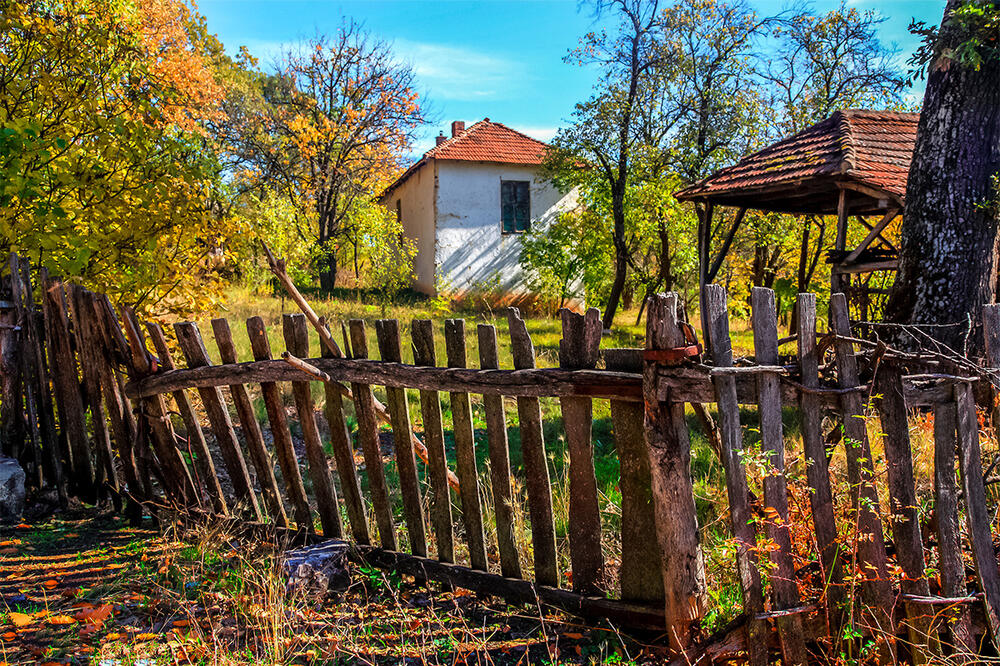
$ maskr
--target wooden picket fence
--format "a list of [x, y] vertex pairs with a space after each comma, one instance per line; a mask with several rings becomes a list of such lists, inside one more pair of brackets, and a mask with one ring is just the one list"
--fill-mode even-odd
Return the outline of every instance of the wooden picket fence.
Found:
[[[54, 487], [62, 501], [110, 499], [134, 518], [167, 508], [351, 541], [356, 555], [376, 565], [519, 602], [550, 605], [598, 621], [660, 632], [682, 660], [740, 658], [761, 665], [778, 653], [787, 663], [806, 663], [820, 654], [850, 654], [872, 636], [882, 657], [923, 662], [941, 653], [994, 654], [1000, 632], [1000, 579], [984, 482], [977, 406], [995, 405], [993, 385], [985, 376], [885, 349], [859, 356], [843, 294], [831, 296], [828, 333], [817, 333], [815, 296], [799, 294], [795, 337], [780, 341], [773, 291], [752, 290], [753, 359], [733, 358], [725, 290], [708, 284], [705, 295], [711, 348], [705, 360], [671, 293], [650, 299], [645, 349], [600, 349], [601, 325], [595, 310], [583, 315], [563, 311], [558, 368], [536, 368], [534, 345], [516, 309], [507, 315], [513, 368], [501, 369], [497, 328], [478, 324], [478, 368], [469, 368], [464, 320], [444, 321], [446, 359], [435, 358], [434, 324], [420, 319], [410, 326], [414, 364], [404, 363], [399, 322], [380, 319], [374, 326], [380, 360], [373, 360], [365, 321], [343, 323], [341, 347], [325, 327], [317, 357], [305, 315], [283, 316], [284, 351], [276, 358], [261, 317], [246, 320], [254, 360], [239, 359], [228, 320], [211, 321], [222, 365], [213, 365], [198, 326], [190, 322], [173, 324], [173, 343], [159, 323], [142, 323], [128, 306], [115, 310], [108, 298], [39, 274], [34, 283], [27, 263], [12, 255], [4, 281], [10, 299], [0, 302], [0, 420], [4, 453], [23, 461], [34, 487]], [[717, 454], [723, 467], [744, 610], [740, 618], [714, 637], [701, 635], [708, 597], [690, 467], [691, 451], [686, 404], [716, 404], [718, 417]], [[615, 576], [608, 576], [592, 444], [593, 400], [609, 400], [621, 476], [621, 555]], [[540, 398], [558, 398], [569, 459], [569, 577], [560, 571]], [[913, 409], [934, 410], [934, 539], [922, 535], [907, 416]], [[786, 461], [788, 455], [804, 457], [816, 561], [797, 571], [793, 558]], [[515, 400], [531, 539], [531, 571], [521, 567], [512, 481], [505, 398]], [[824, 417], [837, 422], [847, 467], [853, 534], [837, 523]], [[758, 411], [760, 449], [767, 462], [759, 499], [749, 492], [741, 407]], [[867, 426], [870, 400], [880, 417], [886, 474], [876, 475]], [[306, 460], [300, 464], [280, 390], [290, 382]], [[1000, 353], [1000, 309], [989, 306], [983, 324], [990, 358]], [[310, 386], [321, 381], [333, 460], [326, 455]], [[802, 450], [793, 450], [783, 430], [782, 411], [799, 410]], [[395, 474], [387, 474], [379, 437], [383, 423], [391, 429]], [[486, 434], [475, 432], [470, 394], [482, 395]], [[418, 391], [422, 431], [411, 425], [407, 389]], [[484, 492], [495, 508], [495, 543], [484, 528]], [[485, 439], [490, 474], [479, 473], [476, 453]], [[266, 429], [253, 410], [258, 386], [266, 409]], [[352, 401], [357, 425], [352, 433], [343, 408]], [[441, 393], [447, 393], [452, 423], [444, 423]], [[780, 343], [797, 345], [793, 357], [779, 355]], [[446, 448], [446, 428], [454, 441], [453, 469]], [[377, 401], [373, 386], [385, 387], [386, 406]], [[937, 565], [937, 579], [927, 576], [929, 557]], [[975, 564], [971, 587], [964, 561]]]

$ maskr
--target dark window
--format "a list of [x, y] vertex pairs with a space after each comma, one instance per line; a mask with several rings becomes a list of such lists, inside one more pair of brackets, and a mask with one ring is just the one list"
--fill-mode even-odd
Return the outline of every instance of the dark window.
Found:
[[529, 181], [501, 181], [501, 199], [502, 233], [519, 233], [528, 232], [530, 225], [530, 196]]

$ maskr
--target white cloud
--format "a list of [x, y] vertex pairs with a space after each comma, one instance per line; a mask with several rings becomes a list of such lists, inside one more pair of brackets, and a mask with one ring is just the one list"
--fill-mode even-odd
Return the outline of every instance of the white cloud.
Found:
[[511, 125], [512, 128], [520, 132], [540, 141], [547, 142], [551, 141], [556, 135], [559, 128], [555, 127], [533, 127], [517, 126]]
[[525, 63], [463, 47], [396, 39], [393, 44], [396, 54], [411, 65], [420, 83], [427, 88], [429, 95], [441, 99], [472, 101], [495, 98], [508, 94], [526, 77], [528, 69]]

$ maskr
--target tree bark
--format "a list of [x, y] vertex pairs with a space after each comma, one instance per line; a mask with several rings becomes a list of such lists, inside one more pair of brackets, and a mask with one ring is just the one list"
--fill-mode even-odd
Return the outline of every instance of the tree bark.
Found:
[[[615, 192], [612, 197], [612, 214], [614, 219], [613, 242], [615, 250], [615, 274], [605, 311], [602, 318], [602, 325], [605, 330], [611, 329], [625, 285], [627, 274], [627, 249], [624, 236], [625, 232], [624, 191], [620, 193]], [[624, 190], [624, 181], [622, 181], [622, 190]]]
[[331, 249], [325, 248], [323, 254], [318, 258], [320, 286], [323, 291], [332, 291], [336, 285], [336, 279], [338, 267], [336, 254]]
[[[957, 351], [983, 352], [982, 334], [967, 337], [968, 324], [978, 327], [983, 304], [995, 302], [997, 274], [997, 234], [1000, 211], [996, 180], [1000, 167], [1000, 59], [987, 57], [978, 70], [951, 60], [939, 60], [930, 70], [909, 176], [902, 226], [899, 272], [891, 292], [886, 313], [888, 321], [909, 324], [955, 325], [928, 329], [929, 334]], [[949, 0], [945, 16], [959, 3]]]

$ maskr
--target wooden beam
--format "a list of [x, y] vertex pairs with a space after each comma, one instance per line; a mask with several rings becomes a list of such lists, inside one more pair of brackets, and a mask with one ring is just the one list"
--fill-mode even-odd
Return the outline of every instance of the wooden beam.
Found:
[[731, 226], [715, 259], [712, 261], [707, 274], [707, 282], [713, 282], [730, 248], [736, 233], [743, 221], [748, 208], [743, 207], [738, 209], [737, 213]]

